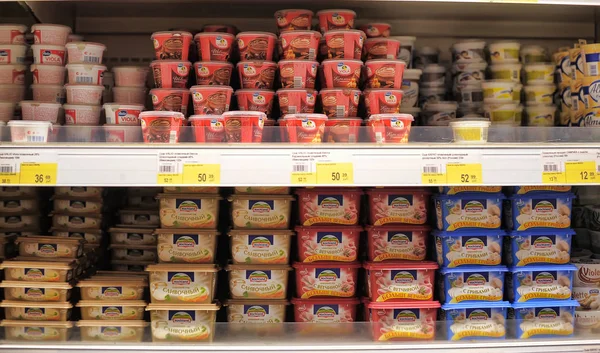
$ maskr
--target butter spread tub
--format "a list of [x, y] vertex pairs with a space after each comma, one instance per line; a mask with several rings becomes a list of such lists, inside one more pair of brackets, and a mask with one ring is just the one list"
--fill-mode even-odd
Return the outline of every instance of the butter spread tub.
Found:
[[102, 212], [103, 206], [103, 202], [101, 198], [96, 199], [75, 197], [57, 196], [59, 197], [54, 198], [54, 212], [61, 213], [61, 212], [70, 213], [93, 214], [97, 214]]
[[39, 229], [40, 225], [40, 218], [39, 213], [33, 214], [22, 214], [18, 215], [7, 213], [0, 213], [0, 229], [15, 229], [32, 228]]
[[291, 267], [284, 265], [228, 265], [225, 270], [229, 273], [229, 286], [232, 299], [285, 299], [288, 285], [288, 273], [291, 271]]
[[27, 281], [50, 282], [67, 282], [73, 279], [73, 275], [75, 264], [75, 262], [69, 262], [68, 260], [64, 262], [43, 262], [37, 261], [33, 262], [23, 261], [3, 261], [0, 265], [0, 269], [4, 270], [4, 278], [9, 281]]
[[516, 322], [516, 339], [538, 338], [569, 337], [573, 336], [575, 323], [575, 309], [580, 305], [574, 300], [554, 300], [550, 301], [543, 301], [523, 303], [517, 303], [511, 304], [514, 310]]
[[111, 269], [114, 271], [122, 271], [124, 272], [129, 271], [140, 272], [145, 271], [146, 266], [151, 265], [155, 263], [154, 261], [140, 261], [118, 260], [111, 260]]
[[22, 256], [27, 256], [45, 258], [75, 258], [80, 257], [83, 253], [83, 240], [70, 238], [60, 238], [52, 236], [32, 236], [28, 237], [20, 237], [15, 240], [19, 247], [19, 254]]
[[301, 225], [308, 226], [319, 224], [354, 225], [358, 225], [360, 206], [360, 201], [363, 191], [357, 188], [317, 188], [315, 189], [300, 189], [295, 192], [298, 196], [299, 208], [299, 220]]
[[146, 270], [150, 275], [150, 294], [152, 303], [166, 303], [164, 304], [178, 303], [205, 304], [212, 303], [215, 296], [218, 267], [214, 265], [182, 264], [160, 264], [146, 266]]
[[39, 209], [39, 203], [37, 197], [30, 197], [26, 198], [22, 197], [17, 198], [9, 197], [11, 198], [0, 197], [0, 213], [19, 213], [23, 212], [28, 213], [40, 210]]
[[163, 192], [168, 194], [172, 193], [181, 194], [192, 194], [196, 193], [203, 194], [219, 194], [219, 187], [164, 187]]
[[515, 195], [510, 198], [512, 206], [507, 208], [507, 228], [521, 231], [533, 228], [569, 228], [571, 224], [572, 202], [575, 196], [570, 193], [538, 193], [529, 195]]
[[290, 257], [291, 237], [295, 233], [290, 230], [229, 230], [232, 259], [234, 264], [288, 264]]
[[356, 289], [358, 281], [358, 270], [362, 265], [357, 262], [349, 263], [329, 262], [307, 263], [294, 262], [293, 266], [295, 270], [296, 288], [297, 297], [304, 299], [315, 297], [354, 297], [356, 293]]
[[284, 299], [276, 300], [270, 299], [266, 300], [250, 299], [231, 299], [226, 301], [224, 305], [227, 309], [227, 322], [234, 323], [255, 323], [264, 324], [281, 323], [285, 322], [286, 307], [290, 303]]
[[293, 298], [291, 301], [294, 306], [294, 321], [308, 323], [347, 323], [356, 321], [356, 315], [359, 302], [358, 298], [319, 298], [303, 299]]
[[439, 230], [450, 231], [473, 228], [496, 229], [500, 228], [502, 216], [502, 202], [505, 198], [503, 194], [466, 193], [458, 195], [438, 195], [434, 197], [436, 210], [436, 223]]
[[163, 228], [190, 228], [215, 229], [217, 225], [219, 212], [219, 202], [222, 198], [217, 195], [209, 194], [158, 194], [157, 198], [159, 199], [160, 207], [160, 223]]
[[86, 245], [99, 245], [103, 235], [102, 229], [79, 229], [57, 228], [51, 228], [52, 236], [62, 238], [66, 238], [81, 239], [86, 241]]
[[[76, 259], [56, 258], [44, 258], [42, 262], [39, 261], [43, 259], [37, 257], [27, 256], [18, 256], [11, 259], [11, 261], [20, 262], [26, 262], [39, 264], [48, 262], [51, 263], [62, 264], [72, 266], [73, 270], [73, 278], [79, 277], [83, 273], [84, 267], [82, 261], [83, 258]], [[34, 280], [33, 277], [37, 277], [35, 270], [31, 279], [33, 281], [45, 281], [42, 279], [38, 280]], [[27, 279], [25, 279], [15, 279], [19, 281]], [[8, 269], [9, 267], [4, 268]]]
[[208, 230], [180, 229], [176, 230], [168, 229], [156, 229], [157, 241], [158, 259], [160, 263], [187, 263], [210, 264], [215, 262], [215, 258], [217, 242], [217, 237], [221, 234], [216, 230]]
[[469, 301], [493, 302], [502, 300], [504, 296], [504, 285], [505, 273], [509, 270], [504, 266], [468, 266], [470, 267], [448, 268], [443, 268], [439, 271], [442, 277], [439, 288], [440, 300], [447, 304], [451, 304]]
[[84, 197], [97, 198], [102, 196], [103, 192], [103, 188], [99, 187], [57, 187], [53, 190], [55, 190], [55, 196], [63, 196]]
[[503, 236], [507, 236], [505, 232], [501, 230], [462, 230], [457, 232], [435, 231], [432, 232], [435, 240], [437, 263], [441, 266], [450, 268], [468, 265], [474, 265], [495, 266], [501, 264], [503, 245]]
[[72, 326], [72, 322], [54, 322], [32, 321], [10, 320], [1, 320], [0, 325], [5, 328], [5, 340], [10, 341], [57, 341], [66, 342], [69, 337], [69, 333]]
[[577, 268], [572, 265], [533, 265], [522, 267], [512, 267], [506, 281], [507, 288], [506, 293], [508, 299], [512, 302], [528, 302], [533, 300], [546, 299], [564, 300], [572, 298], [573, 276]]
[[135, 227], [138, 226], [147, 226], [156, 227], [160, 225], [159, 211], [149, 210], [145, 210], [120, 210], [119, 213], [120, 220], [122, 225]]
[[239, 229], [248, 228], [271, 229], [284, 229], [289, 228], [291, 212], [291, 207], [294, 197], [286, 195], [243, 195], [237, 194], [230, 196], [229, 200], [232, 202], [232, 218], [234, 227]]
[[465, 193], [479, 192], [482, 193], [498, 193], [502, 192], [502, 186], [444, 186], [439, 188], [439, 192], [443, 194], [449, 195], [453, 195]]
[[93, 278], [80, 281], [76, 286], [80, 288], [81, 298], [83, 300], [104, 300], [108, 301], [113, 300], [139, 300], [143, 299], [144, 290], [148, 285], [146, 281], [142, 279], [122, 277], [122, 278], [106, 277], [108, 278]]
[[427, 213], [430, 193], [426, 189], [412, 188], [385, 188], [383, 189], [371, 189], [367, 190], [370, 208], [370, 220], [372, 225], [378, 226], [393, 223], [418, 224], [424, 224], [427, 220]]
[[513, 264], [516, 266], [524, 266], [532, 264], [541, 264], [545, 263], [554, 264], [566, 264], [570, 262], [571, 241], [575, 231], [571, 229], [556, 229], [552, 230], [542, 229], [533, 229], [525, 231], [514, 231], [510, 233], [511, 254], [509, 264]]
[[82, 320], [109, 320], [113, 321], [120, 320], [143, 320], [146, 302], [142, 300], [114, 300], [110, 301], [106, 300], [83, 300], [78, 302], [76, 306], [80, 308]]
[[52, 213], [52, 223], [53, 227], [60, 228], [85, 229], [96, 229], [101, 228], [102, 224], [102, 215], [98, 214], [92, 215], [83, 215], [72, 213]]
[[67, 321], [70, 319], [72, 306], [69, 302], [28, 302], [4, 300], [0, 303], [0, 307], [4, 308], [5, 316], [7, 320], [46, 321]]
[[81, 320], [76, 323], [76, 326], [80, 328], [81, 336], [81, 341], [89, 341], [132, 342], [142, 342], [144, 335], [144, 329], [150, 324], [142, 320], [118, 320], [112, 321], [105, 320], [101, 321], [97, 320]]
[[367, 271], [367, 289], [368, 295], [371, 301], [381, 302], [390, 301], [429, 301], [433, 300], [433, 291], [435, 280], [435, 270], [439, 268], [435, 262], [423, 261], [388, 261], [386, 262], [367, 262], [363, 266]]
[[557, 186], [543, 185], [541, 186], [516, 186], [512, 187], [512, 192], [519, 195], [531, 193], [540, 193], [555, 192], [559, 192], [566, 193], [572, 191], [572, 186]]
[[216, 304], [203, 304], [205, 305], [191, 304], [178, 305], [172, 304], [158, 304], [152, 303], [147, 306], [146, 310], [150, 311], [152, 338], [152, 342], [183, 342], [212, 341], [214, 333], [214, 324], [216, 320], [216, 313], [220, 309], [220, 305]]
[[360, 226], [313, 226], [309, 227], [299, 226], [295, 228], [297, 233], [298, 255], [298, 260], [302, 262], [331, 261], [352, 262], [357, 260], [358, 249], [360, 234], [364, 229]]
[[430, 302], [409, 302], [405, 303], [391, 302], [365, 302], [368, 316], [372, 324], [373, 339], [377, 341], [418, 340], [433, 340], [436, 335], [436, 324], [437, 312], [440, 307], [440, 303], [436, 301]]
[[157, 235], [155, 234], [153, 229], [139, 228], [124, 228], [119, 227], [115, 228], [110, 228], [108, 231], [110, 235], [110, 240], [111, 244], [138, 245], [155, 245], [157, 242]]
[[440, 315], [444, 320], [446, 324], [446, 329], [447, 339], [451, 341], [482, 339], [505, 339], [506, 335], [506, 322], [507, 310], [510, 306], [509, 302], [501, 301], [499, 302], [490, 302], [484, 303], [480, 302], [476, 302], [442, 305]]
[[70, 298], [72, 286], [67, 283], [39, 282], [31, 282], [11, 281], [5, 280], [0, 283], [0, 288], [4, 288], [4, 296], [6, 300], [10, 300], [34, 302], [67, 302]]
[[235, 187], [233, 191], [237, 194], [275, 194], [288, 195], [290, 191], [290, 187], [261, 187], [249, 186], [247, 187]]
[[429, 226], [417, 225], [389, 225], [385, 226], [367, 226], [367, 233], [368, 251], [367, 253], [369, 261], [377, 262], [389, 260], [413, 260], [420, 261], [425, 260], [427, 252], [428, 237], [430, 230]]
[[159, 205], [158, 200], [157, 201], [153, 195], [128, 195], [127, 200], [127, 206], [133, 208], [140, 209], [158, 209]]
[[135, 246], [125, 245], [112, 245], [110, 246], [112, 258], [111, 259], [117, 260], [140, 261], [150, 261], [155, 262], [157, 259], [157, 247], [153, 245], [139, 245]]
[[8, 186], [0, 187], [0, 197], [17, 197], [21, 198], [36, 197], [40, 188], [36, 187], [20, 187]]

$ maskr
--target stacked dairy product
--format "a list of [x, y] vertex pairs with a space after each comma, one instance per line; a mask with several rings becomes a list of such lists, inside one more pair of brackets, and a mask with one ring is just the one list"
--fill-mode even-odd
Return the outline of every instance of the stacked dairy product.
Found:
[[473, 40], [467, 40], [456, 43], [452, 46], [452, 53], [453, 63], [452, 72], [453, 76], [452, 89], [453, 98], [459, 103], [459, 115], [463, 116], [471, 114], [483, 115], [483, 92], [482, 83], [486, 78], [486, 71], [488, 65], [485, 59], [485, 50], [486, 42], [481, 40]]
[[27, 30], [27, 26], [19, 24], [2, 24], [0, 27], [0, 113], [0, 122], [5, 123], [14, 118], [16, 105], [24, 99], [26, 87], [25, 88], [26, 57], [27, 47], [25, 39], [25, 34]]

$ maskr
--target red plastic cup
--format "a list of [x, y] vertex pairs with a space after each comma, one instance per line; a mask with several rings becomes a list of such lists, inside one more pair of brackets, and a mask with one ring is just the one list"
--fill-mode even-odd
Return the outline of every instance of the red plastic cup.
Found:
[[353, 262], [357, 260], [360, 233], [364, 230], [362, 226], [312, 226], [308, 227], [298, 226], [295, 229], [297, 233], [298, 255], [298, 260], [305, 263], [325, 261]]
[[194, 63], [194, 69], [196, 77], [196, 83], [201, 86], [218, 85], [229, 86], [233, 69], [233, 65], [228, 62], [212, 62], [204, 61]]
[[327, 59], [351, 59], [360, 60], [362, 57], [362, 52], [364, 41], [366, 37], [363, 31], [355, 30], [337, 30], [333, 31], [325, 32], [324, 36], [327, 49]]
[[438, 310], [441, 306], [439, 302], [435, 301], [409, 302], [376, 302], [367, 300], [363, 302], [366, 310], [366, 317], [370, 318], [372, 329], [373, 340], [378, 341], [405, 341], [428, 340], [434, 340], [436, 336], [436, 323]]
[[374, 114], [378, 114], [399, 113], [402, 99], [404, 92], [398, 89], [368, 89], [363, 92], [365, 97], [365, 104], [367, 116], [370, 116]]
[[192, 34], [188, 32], [172, 31], [164, 31], [162, 32], [156, 32], [152, 34], [151, 38], [154, 44], [155, 56], [157, 60], [178, 60], [187, 61], [189, 56], [189, 50], [192, 39]]
[[399, 60], [370, 60], [365, 63], [367, 74], [367, 80], [366, 84], [367, 88], [401, 88], [402, 84], [403, 74], [407, 64]]
[[203, 26], [202, 32], [211, 32], [228, 33], [234, 35], [236, 35], [238, 31], [236, 27], [231, 25], [217, 24], [209, 24]]
[[242, 61], [237, 64], [237, 68], [240, 79], [241, 87], [245, 89], [272, 89], [274, 84], [277, 68], [277, 64], [270, 61]]
[[319, 94], [320, 96], [324, 114], [331, 118], [343, 118], [357, 116], [359, 102], [361, 91], [357, 89], [322, 89]]
[[267, 118], [271, 116], [272, 109], [275, 92], [270, 90], [243, 89], [235, 91], [235, 95], [237, 99], [238, 107], [240, 110], [249, 111], [255, 111], [262, 112], [266, 114]]
[[295, 262], [293, 266], [295, 270], [296, 288], [296, 293], [298, 298], [305, 299], [316, 297], [342, 297], [349, 298], [355, 296], [358, 282], [358, 270], [361, 266], [359, 262], [341, 263], [343, 262], [327, 262], [309, 263]]
[[165, 111], [180, 112], [187, 116], [187, 109], [189, 101], [190, 93], [187, 89], [177, 89], [157, 88], [150, 91], [151, 99], [152, 97], [153, 109], [156, 111]]
[[225, 141], [225, 130], [223, 117], [219, 115], [192, 115], [189, 119], [194, 132], [196, 142], [205, 143], [220, 143]]
[[[430, 261], [390, 261], [386, 262], [367, 262], [363, 266], [367, 271], [367, 279], [370, 284], [368, 290], [368, 295], [371, 301], [382, 302], [432, 301], [435, 278], [435, 273], [439, 266], [436, 262]], [[399, 278], [399, 276], [409, 275], [410, 277]]]
[[[422, 225], [403, 225], [367, 226], [368, 235], [367, 239], [368, 243], [368, 260], [376, 262], [391, 260], [400, 260], [421, 261], [426, 259], [430, 228]], [[376, 209], [375, 205], [371, 205], [370, 209]], [[380, 198], [379, 202], [383, 202]]]
[[227, 61], [231, 58], [232, 50], [235, 41], [235, 37], [233, 34], [218, 32], [203, 32], [195, 35], [193, 40], [196, 44], [198, 52], [198, 58], [203, 61]]
[[298, 143], [321, 143], [324, 137], [325, 123], [328, 119], [326, 115], [322, 114], [289, 114], [284, 116], [284, 118], [279, 120], [279, 124], [283, 133], [284, 138], [287, 142]]
[[256, 143], [262, 142], [262, 136], [266, 115], [260, 112], [244, 111], [223, 112], [223, 116], [225, 127], [225, 136], [227, 142]]
[[281, 89], [276, 92], [279, 101], [280, 111], [282, 115], [288, 114], [305, 113], [314, 113], [316, 101], [317, 91], [310, 89]]
[[366, 54], [366, 60], [381, 59], [391, 59], [395, 60], [397, 58], [400, 48], [401, 43], [397, 40], [386, 38], [371, 38], [366, 40], [364, 45]]
[[153, 74], [156, 89], [157, 88], [186, 88], [189, 74], [191, 69], [191, 63], [187, 61], [167, 60], [156, 60], [150, 64]]
[[362, 122], [362, 118], [331, 118], [326, 122], [325, 139], [326, 142], [337, 143], [354, 143], [359, 140], [360, 128]]
[[291, 60], [297, 59], [302, 60], [309, 60], [313, 61], [316, 60], [319, 48], [319, 43], [322, 36], [319, 32], [313, 31], [287, 31], [280, 34], [280, 40], [282, 59]]
[[275, 16], [277, 27], [280, 32], [289, 31], [311, 30], [312, 20], [314, 14], [311, 10], [298, 9], [286, 9], [275, 12]]
[[410, 133], [411, 125], [414, 120], [413, 116], [409, 114], [376, 114], [371, 116], [366, 123], [369, 128], [369, 133], [372, 142], [383, 143], [408, 143]]
[[241, 32], [236, 37], [241, 60], [265, 60], [269, 61], [273, 60], [273, 55], [277, 38], [274, 34], [266, 32]]
[[283, 60], [278, 63], [279, 66], [280, 78], [282, 88], [314, 88], [315, 86], [318, 64], [316, 61], [292, 60]]
[[348, 59], [346, 60], [335, 59], [331, 60], [324, 60], [321, 65], [323, 74], [322, 78], [326, 88], [357, 88], [360, 82], [361, 71], [364, 64], [359, 60]]
[[321, 32], [326, 32], [328, 31], [341, 29], [342, 30], [348, 30], [354, 28], [354, 22], [356, 15], [354, 11], [346, 9], [330, 9], [317, 12], [316, 16], [317, 16], [319, 20], [319, 24]]
[[391, 25], [387, 23], [369, 23], [364, 25], [359, 28], [361, 30], [365, 33], [368, 38], [389, 37], [391, 29]]
[[233, 89], [229, 86], [194, 86], [190, 88], [194, 112], [195, 115], [219, 115], [229, 111]]
[[185, 120], [183, 114], [178, 112], [154, 111], [148, 111], [146, 112], [142, 112], [139, 117], [141, 121], [143, 139], [145, 143], [178, 143], [180, 133], [180, 129]]

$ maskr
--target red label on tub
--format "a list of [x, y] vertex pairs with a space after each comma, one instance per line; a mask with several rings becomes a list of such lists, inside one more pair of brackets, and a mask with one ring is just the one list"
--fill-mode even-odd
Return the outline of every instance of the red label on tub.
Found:
[[23, 70], [17, 70], [13, 69], [12, 72], [12, 83], [15, 84], [24, 84], [25, 82], [25, 71]]
[[41, 39], [41, 30], [35, 30], [33, 34], [34, 34], [34, 43], [37, 44], [41, 44], [42, 40]]
[[362, 227], [297, 227], [298, 236], [299, 260], [303, 262], [328, 261], [334, 261], [351, 262], [357, 260], [357, 245]]
[[[432, 340], [435, 336], [437, 308], [428, 307], [423, 309], [419, 303], [415, 303], [413, 307], [406, 307], [406, 305], [400, 305], [396, 308], [369, 308], [368, 311], [372, 323], [374, 340], [380, 341], [416, 339], [425, 340]], [[439, 309], [439, 302], [437, 306]]]
[[11, 59], [11, 50], [9, 49], [2, 49], [4, 50], [0, 50], [0, 64], [9, 64]]
[[424, 260], [427, 252], [427, 237], [428, 233], [427, 229], [409, 228], [407, 230], [406, 226], [399, 226], [397, 227], [372, 227], [368, 229], [368, 252], [369, 260], [377, 262], [388, 260]]
[[73, 125], [77, 123], [77, 114], [75, 109], [65, 109], [64, 114], [65, 112], [65, 119], [67, 124], [69, 125]]
[[17, 44], [21, 44], [25, 43], [25, 38], [23, 33], [22, 33], [18, 30], [11, 30], [10, 37], [10, 43]]
[[325, 190], [314, 190], [304, 189], [298, 191], [300, 212], [300, 220], [303, 225], [308, 226], [316, 224], [330, 224], [355, 225], [358, 223], [359, 203], [362, 192], [358, 191], [347, 191], [343, 189]]
[[39, 52], [40, 63], [42, 64], [57, 65], [63, 65], [65, 56], [65, 50], [58, 50], [40, 49]]

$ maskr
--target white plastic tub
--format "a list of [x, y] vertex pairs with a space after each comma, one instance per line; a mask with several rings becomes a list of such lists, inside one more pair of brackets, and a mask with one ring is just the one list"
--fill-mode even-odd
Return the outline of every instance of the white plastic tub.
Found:
[[502, 64], [494, 64], [490, 66], [491, 79], [496, 80], [510, 80], [516, 83], [521, 81], [521, 76], [522, 64], [518, 63], [504, 63]]
[[67, 64], [66, 66], [68, 73], [68, 80], [69, 84], [101, 85], [102, 85], [102, 76], [103, 72], [107, 69], [105, 65], [87, 64]]
[[532, 64], [528, 64], [524, 66], [525, 82], [528, 84], [541, 84], [545, 83], [550, 84], [554, 84], [554, 80], [555, 66], [553, 63], [536, 63]]
[[521, 62], [525, 64], [544, 62], [548, 62], [548, 52], [546, 48], [538, 45], [527, 45], [522, 47], [520, 52]]
[[37, 64], [61, 66], [65, 65], [66, 53], [65, 46], [52, 45], [46, 44], [35, 44], [31, 46], [35, 65]]
[[65, 94], [64, 87], [60, 85], [33, 84], [32, 84], [31, 86], [33, 93], [33, 101], [43, 102], [64, 103], [65, 101]]
[[34, 35], [34, 44], [41, 44], [60, 45], [64, 46], [67, 42], [69, 34], [72, 32], [71, 28], [63, 25], [53, 24], [35, 24], [31, 27], [31, 31]]
[[78, 41], [80, 42], [70, 42], [66, 44], [66, 48], [68, 51], [68, 59], [69, 63], [101, 64], [102, 62], [103, 54], [106, 49], [105, 45], [100, 43], [88, 42]]
[[491, 124], [489, 120], [480, 118], [481, 119], [469, 118], [462, 118], [464, 119], [459, 119], [450, 123], [450, 127], [453, 129], [454, 141], [456, 143], [483, 143], [487, 142], [488, 136], [488, 129]]
[[446, 69], [444, 66], [436, 64], [429, 64], [423, 69], [423, 73], [421, 81], [424, 86], [432, 87], [435, 86], [437, 87], [445, 85], [446, 73]]
[[517, 116], [518, 104], [513, 103], [510, 100], [509, 103], [484, 104], [485, 118], [489, 119], [492, 123], [497, 124], [504, 124], [513, 123], [517, 121]]
[[121, 125], [111, 125], [105, 124], [104, 127], [105, 137], [105, 141], [111, 143], [125, 143], [142, 142], [142, 132], [141, 128], [133, 126]]
[[34, 64], [30, 66], [30, 70], [33, 75], [33, 84], [43, 84], [64, 85], [66, 68], [64, 66], [44, 65]]
[[484, 81], [482, 85], [484, 101], [488, 101], [496, 103], [502, 102], [511, 103], [514, 97], [514, 91], [515, 83], [510, 81], [496, 80], [491, 80], [489, 81]]
[[525, 110], [527, 117], [527, 126], [554, 126], [557, 107], [552, 105], [534, 105], [532, 106], [526, 106]]
[[22, 114], [23, 120], [36, 121], [47, 121], [53, 123], [57, 123], [58, 119], [61, 108], [61, 103], [53, 103], [34, 101], [21, 101], [20, 103]]
[[25, 44], [25, 34], [27, 30], [27, 26], [20, 24], [0, 24], [0, 44]]
[[9, 64], [7, 65], [0, 65], [0, 84], [18, 84], [22, 85], [25, 84], [25, 73], [27, 66], [20, 64]]
[[553, 104], [553, 100], [556, 89], [556, 85], [544, 84], [536, 84], [532, 85], [528, 85], [524, 86], [526, 100], [527, 104]]
[[48, 134], [52, 124], [47, 121], [9, 121], [7, 125], [10, 129], [12, 142], [21, 143], [46, 143], [48, 139]]
[[0, 97], [2, 97], [2, 101], [14, 103], [17, 103], [24, 100], [25, 92], [25, 85], [13, 84], [0, 84]]
[[106, 124], [117, 125], [134, 125], [132, 126], [140, 125], [139, 115], [144, 109], [144, 105], [134, 104], [112, 103], [103, 104], [103, 108], [105, 112], [106, 120]]
[[494, 64], [513, 63], [519, 63], [521, 43], [514, 41], [501, 41], [489, 44], [488, 48], [489, 48], [491, 62]]
[[66, 91], [67, 103], [72, 104], [82, 104], [99, 105], [102, 98], [102, 94], [104, 90], [104, 86], [88, 85], [76, 85], [68, 84], [64, 86]]
[[113, 67], [112, 71], [114, 75], [115, 85], [119, 87], [145, 87], [149, 71], [149, 68], [145, 67], [131, 66], [116, 66], [118, 67]]
[[114, 103], [135, 104], [144, 105], [146, 101], [147, 94], [147, 90], [142, 87], [114, 87], [113, 90]]
[[12, 119], [13, 119], [15, 106], [17, 104], [10, 102], [0, 102], [0, 121], [2, 122], [6, 122]]
[[404, 93], [402, 99], [401, 106], [405, 108], [408, 107], [415, 107], [418, 105], [419, 91], [419, 81], [422, 74], [422, 71], [418, 69], [409, 69], [404, 71], [404, 74], [401, 88]]
[[454, 44], [452, 47], [452, 51], [455, 62], [459, 63], [472, 62], [480, 62], [485, 61], [485, 57], [484, 50], [486, 42], [481, 40], [466, 40]]
[[27, 46], [26, 45], [12, 44], [0, 44], [0, 65], [13, 64], [21, 64], [25, 63]]
[[422, 119], [424, 123], [428, 126], [447, 126], [450, 122], [455, 120], [458, 106], [457, 102], [439, 102], [435, 103], [427, 103], [423, 108], [422, 114]]
[[395, 36], [390, 39], [400, 40], [400, 49], [396, 58], [403, 61], [407, 64], [407, 68], [411, 68], [415, 42], [416, 42], [417, 38], [413, 36]]
[[65, 121], [67, 125], [98, 125], [100, 120], [101, 107], [97, 105], [71, 104], [64, 104], [63, 108], [65, 112]]

